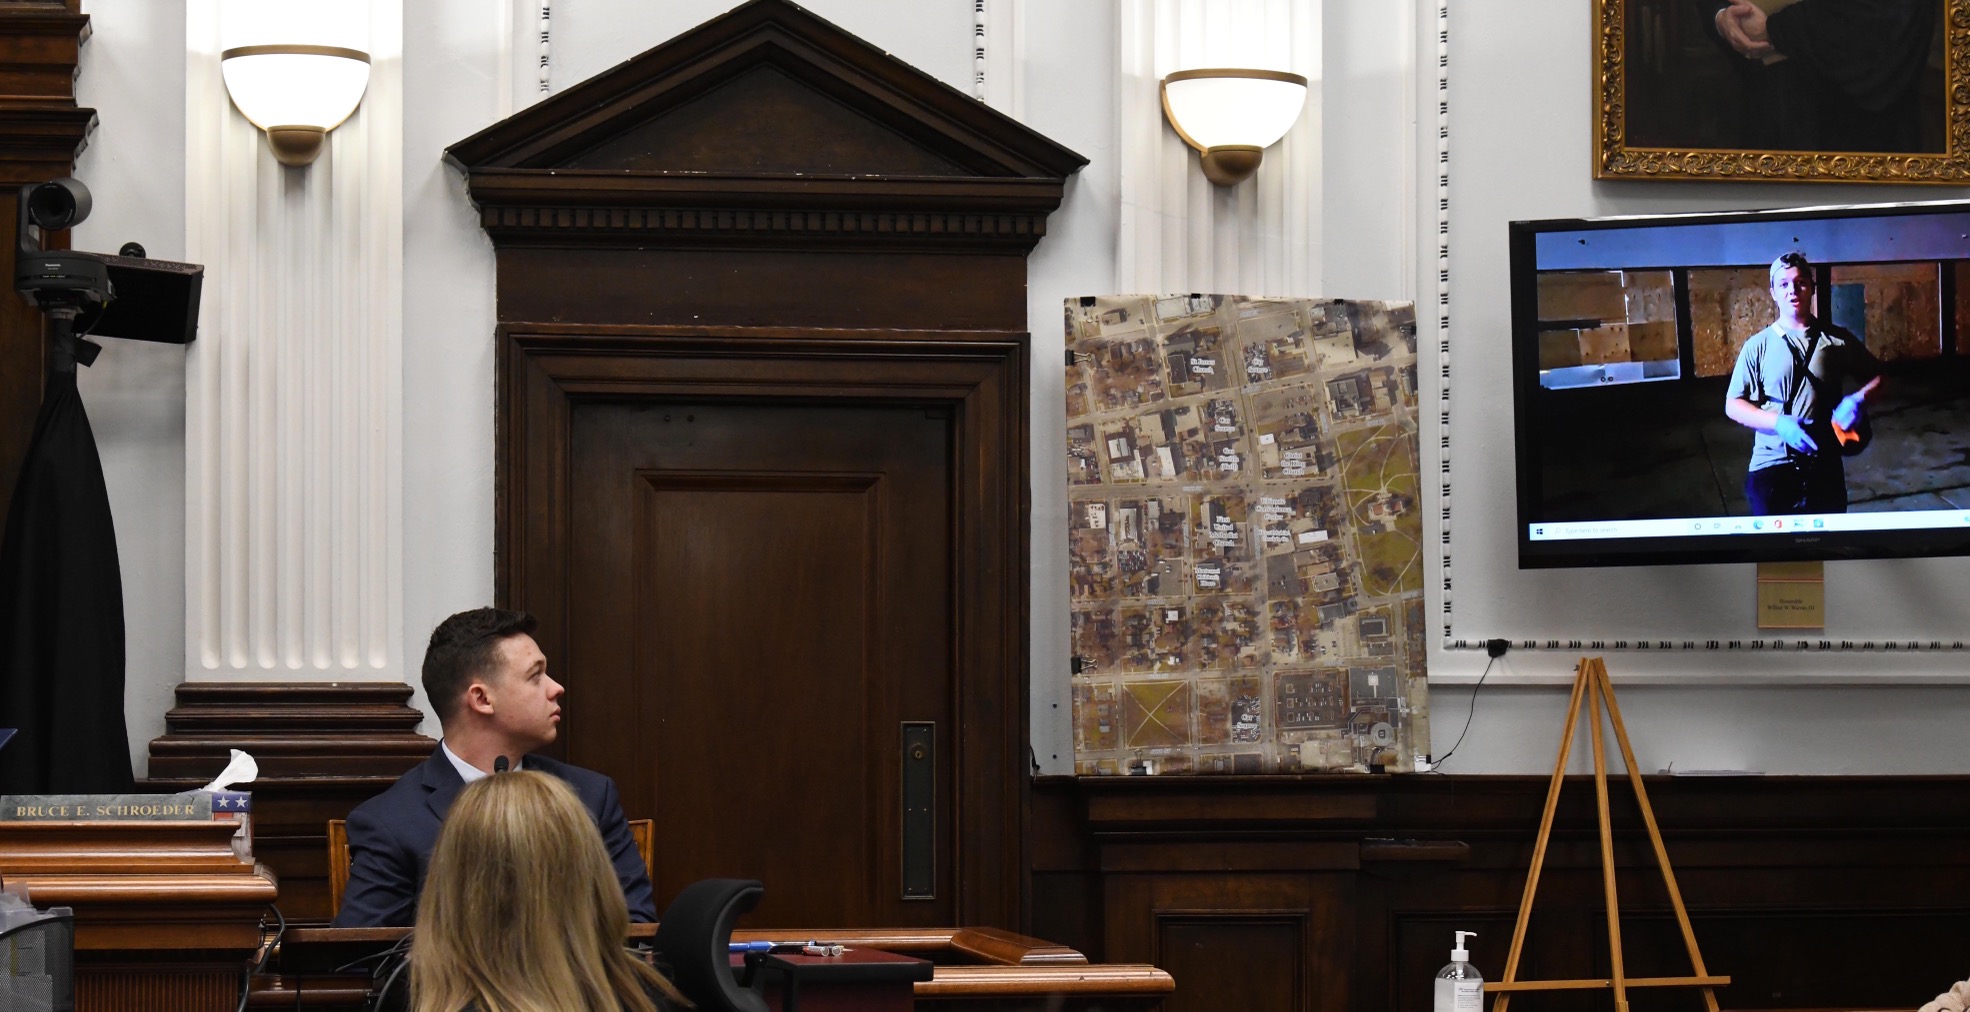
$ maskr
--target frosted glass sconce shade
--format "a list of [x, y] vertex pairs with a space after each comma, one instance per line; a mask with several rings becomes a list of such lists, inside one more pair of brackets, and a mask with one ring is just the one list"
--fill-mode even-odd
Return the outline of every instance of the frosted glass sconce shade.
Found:
[[327, 134], [352, 114], [366, 91], [370, 69], [368, 53], [338, 46], [294, 44], [240, 46], [223, 51], [221, 68], [227, 90], [240, 112], [267, 134], [269, 146], [282, 164], [297, 166], [311, 164], [319, 154]]
[[1204, 173], [1212, 183], [1229, 187], [1250, 177], [1260, 164], [1263, 150], [1283, 137], [1299, 117], [1307, 94], [1307, 78], [1283, 71], [1234, 68], [1206, 68], [1174, 72], [1162, 79], [1161, 88], [1165, 116], [1182, 139], [1201, 153]]

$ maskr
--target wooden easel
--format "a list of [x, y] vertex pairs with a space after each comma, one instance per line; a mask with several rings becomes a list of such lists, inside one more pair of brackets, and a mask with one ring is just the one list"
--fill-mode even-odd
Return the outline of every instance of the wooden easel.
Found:
[[[1572, 691], [1558, 758], [1549, 789], [1503, 978], [1486, 984], [1484, 990], [1498, 994], [1492, 1012], [1507, 1012], [1514, 993], [1533, 991], [1612, 989], [1616, 1012], [1628, 1012], [1627, 989], [1639, 987], [1700, 987], [1708, 1012], [1719, 1012], [1713, 988], [1729, 985], [1731, 977], [1709, 975], [1697, 944], [1601, 657], [1581, 659]], [[1534, 981], [1519, 981], [1517, 971], [1583, 700], [1588, 702], [1612, 974], [1611, 978]], [[1628, 978], [1624, 971], [1607, 786], [1607, 771], [1601, 714], [1603, 700], [1627, 770], [1693, 966], [1692, 977]]]

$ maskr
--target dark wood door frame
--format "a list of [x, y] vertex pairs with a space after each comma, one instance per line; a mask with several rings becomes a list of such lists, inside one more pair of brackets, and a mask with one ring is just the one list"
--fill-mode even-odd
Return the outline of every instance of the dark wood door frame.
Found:
[[549, 657], [566, 656], [569, 589], [571, 415], [580, 400], [717, 400], [937, 406], [953, 411], [953, 685], [955, 756], [956, 905], [961, 923], [1018, 926], [1025, 918], [1024, 832], [1028, 753], [1028, 337], [1011, 331], [924, 331], [507, 323], [499, 328], [500, 431], [497, 436], [496, 585], [499, 603], [533, 612], [541, 623], [538, 638]]

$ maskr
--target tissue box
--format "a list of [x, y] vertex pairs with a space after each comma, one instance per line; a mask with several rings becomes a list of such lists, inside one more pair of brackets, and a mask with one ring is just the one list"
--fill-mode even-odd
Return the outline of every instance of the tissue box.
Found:
[[201, 792], [211, 797], [211, 816], [214, 821], [235, 821], [240, 826], [234, 836], [234, 849], [242, 860], [252, 861], [251, 809], [252, 793], [226, 790]]

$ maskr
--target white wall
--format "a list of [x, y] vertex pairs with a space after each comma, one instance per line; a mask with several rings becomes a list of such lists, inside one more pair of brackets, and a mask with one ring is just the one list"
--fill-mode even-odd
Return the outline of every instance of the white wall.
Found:
[[[417, 688], [417, 704], [428, 713], [417, 669], [432, 627], [452, 612], [493, 603], [494, 253], [466, 196], [462, 176], [442, 162], [443, 149], [513, 112], [513, 99], [501, 89], [513, 86], [511, 24], [482, 0], [420, 0], [404, 5], [404, 347], [403, 522], [404, 680]], [[440, 733], [434, 717], [419, 729], [435, 738]]]
[[[1072, 773], [1067, 574], [1062, 302], [1083, 295], [1114, 293], [1120, 213], [1118, 169], [1119, 141], [1116, 47], [1087, 41], [1117, 38], [1114, 12], [1099, 4], [1026, 4], [1024, 123], [1091, 159], [1070, 181], [1062, 207], [1049, 219], [1048, 234], [1029, 259], [1029, 326], [1033, 335], [1032, 412], [1032, 746], [1043, 773]], [[1311, 82], [1309, 102], [1319, 101], [1320, 148], [1328, 154], [1319, 195], [1321, 283], [1317, 291], [1258, 293], [1379, 299], [1414, 299], [1416, 268], [1412, 242], [1414, 162], [1410, 52], [1415, 26], [1409, 5], [1378, 0], [1323, 0], [1321, 80]], [[1248, 230], [1257, 178], [1214, 201], [1228, 223], [1234, 207]], [[1189, 257], [1207, 271], [1214, 256]], [[1270, 155], [1258, 172], [1278, 171]]]
[[1049, 773], [1072, 771], [1067, 584], [1065, 568], [1067, 520], [1064, 458], [1065, 402], [1063, 301], [1111, 289], [1116, 271], [1115, 239], [1119, 225], [1118, 133], [1114, 130], [1116, 46], [1089, 44], [1088, 39], [1115, 39], [1115, 12], [1106, 5], [1031, 3], [1026, 6], [1023, 78], [1025, 124], [1090, 159], [1090, 164], [1069, 179], [1061, 207], [1049, 218], [1047, 235], [1028, 258], [1028, 315], [1032, 339], [1031, 402], [1031, 673], [1032, 749], [1041, 769]]
[[[1749, 568], [1520, 575], [1511, 563], [1508, 423], [1503, 227], [1512, 218], [1886, 199], [1902, 194], [1877, 189], [1590, 182], [1589, 7], [1570, 0], [1464, 0], [1452, 25], [1454, 408], [1456, 632], [1459, 636], [1613, 636], [1627, 627], [1680, 636], [1705, 621], [1749, 636]], [[489, 601], [492, 593], [492, 252], [441, 150], [538, 96], [534, 1], [423, 0], [405, 6], [404, 658], [414, 666], [429, 628], [446, 613]], [[1656, 654], [1609, 657], [1644, 764], [1819, 773], [1957, 772], [1962, 751], [1927, 744], [1954, 740], [1970, 711], [1970, 687], [1852, 682], [1863, 668], [1934, 680], [1958, 676], [1958, 656]], [[1033, 342], [1032, 716], [1036, 756], [1047, 773], [1070, 770], [1062, 476], [1061, 300], [1113, 287], [1117, 214], [1114, 5], [993, 0], [1018, 3], [1020, 112], [1029, 125], [1088, 157], [1030, 262], [1029, 311]], [[1372, 298], [1434, 295], [1434, 0], [1325, 0], [1322, 100], [1325, 295]], [[82, 382], [102, 444], [123, 552], [130, 641], [129, 714], [134, 752], [160, 731], [171, 688], [183, 678], [183, 351], [115, 346]], [[109, 249], [132, 237], [163, 257], [183, 249], [183, 115], [182, 2], [90, 0], [96, 33], [84, 55], [83, 98], [104, 120], [79, 172], [98, 190], [98, 216], [77, 235], [81, 247]], [[1534, 772], [1549, 768], [1571, 655], [1510, 654], [1491, 674], [1453, 772]], [[554, 8], [551, 80], [556, 90], [609, 67], [724, 9], [727, 0], [587, 0]], [[1892, 635], [1954, 622], [1970, 563], [1877, 563], [1829, 571], [1835, 635]], [[807, 7], [968, 93], [971, 81], [971, 4], [965, 0], [811, 0]], [[1457, 736], [1483, 655], [1432, 650], [1437, 753]], [[1801, 671], [1809, 684], [1748, 685]], [[1434, 411], [1425, 409], [1425, 453], [1435, 451]], [[1637, 679], [1702, 681], [1705, 685], [1627, 684]]]
[[[108, 339], [96, 365], [81, 370], [77, 381], [101, 454], [114, 519], [123, 578], [127, 653], [125, 705], [131, 752], [139, 776], [144, 773], [148, 740], [162, 734], [174, 687], [183, 679], [185, 518], [184, 422], [185, 347]], [[93, 33], [82, 50], [78, 104], [98, 108], [100, 126], [77, 161], [76, 174], [92, 191], [95, 209], [71, 237], [75, 249], [115, 253], [125, 242], [136, 241], [154, 258], [182, 260], [185, 254], [183, 50], [185, 12], [182, 0], [90, 0]]]
[[[734, 0], [666, 0], [660, 4], [632, 0], [594, 0], [553, 6], [550, 87], [556, 92], [609, 69], [738, 5]], [[972, 76], [972, 7], [970, 2], [907, 0], [813, 0], [800, 6], [969, 95]], [[1097, 4], [1075, 4], [1093, 9]]]
[[[1830, 185], [1596, 181], [1590, 179], [1592, 80], [1590, 5], [1564, 0], [1461, 0], [1452, 6], [1450, 27], [1452, 412], [1454, 629], [1458, 638], [1757, 638], [1752, 605], [1754, 568], [1750, 565], [1520, 572], [1514, 562], [1506, 222], [1518, 219], [1944, 198], [1962, 190]], [[1945, 747], [1970, 717], [1970, 685], [1970, 658], [1960, 653], [1774, 653], [1653, 651], [1607, 654], [1640, 760], [1647, 768], [1724, 768], [1796, 773], [1943, 773], [1970, 769], [1962, 750]], [[1970, 561], [1835, 562], [1827, 567], [1829, 637], [1961, 640]], [[1451, 772], [1550, 770], [1567, 693], [1574, 654], [1556, 651], [1509, 654], [1494, 669]], [[1468, 714], [1469, 682], [1483, 669], [1484, 654], [1432, 651], [1433, 737], [1438, 755], [1449, 747]], [[1433, 427], [1425, 427], [1425, 452], [1434, 452]]]
[[1322, 191], [1324, 296], [1356, 299], [1415, 301], [1419, 268], [1413, 236], [1416, 217], [1426, 211], [1434, 176], [1424, 174], [1426, 157], [1435, 153], [1434, 136], [1420, 156], [1413, 132], [1419, 97], [1434, 90], [1434, 74], [1430, 74], [1427, 88], [1420, 90], [1414, 50], [1419, 24], [1434, 23], [1418, 17], [1415, 0], [1406, 3], [1377, 0], [1326, 0], [1322, 93], [1325, 160]]

